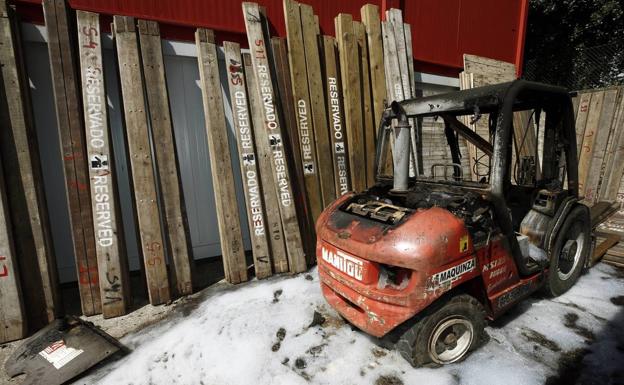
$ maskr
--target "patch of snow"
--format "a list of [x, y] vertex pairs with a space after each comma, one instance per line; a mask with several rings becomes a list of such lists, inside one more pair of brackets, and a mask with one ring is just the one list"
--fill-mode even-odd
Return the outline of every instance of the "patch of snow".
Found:
[[[558, 371], [558, 361], [564, 352], [584, 347], [590, 350], [583, 362], [589, 369], [606, 363], [615, 371], [624, 358], [609, 332], [616, 317], [622, 318], [622, 307], [612, 303], [609, 298], [624, 295], [624, 281], [614, 268], [600, 264], [582, 277], [570, 291], [555, 299], [531, 298], [519, 304], [507, 314], [486, 328], [490, 340], [463, 362], [436, 369], [412, 368], [397, 352], [379, 348], [373, 338], [343, 322], [338, 314], [327, 305], [321, 293], [316, 269], [311, 271], [312, 281], [304, 275], [293, 277], [278, 277], [239, 285], [234, 289], [217, 289], [186, 316], [180, 315], [123, 338], [121, 342], [133, 350], [131, 354], [96, 370], [77, 384], [229, 384], [233, 385], [292, 384], [372, 384], [382, 376], [394, 376], [406, 384], [450, 385], [457, 384], [471, 385], [498, 384], [514, 385], [543, 384], [545, 379]], [[310, 326], [316, 310], [326, 318], [322, 326]], [[588, 346], [588, 332], [596, 337], [596, 342]]]

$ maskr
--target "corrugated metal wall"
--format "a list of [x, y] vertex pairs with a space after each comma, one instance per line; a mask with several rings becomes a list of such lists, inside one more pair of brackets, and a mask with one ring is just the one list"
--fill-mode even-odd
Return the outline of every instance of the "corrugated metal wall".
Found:
[[[404, 15], [404, 20], [412, 25], [412, 35], [417, 71], [456, 76], [463, 66], [462, 59], [463, 52], [515, 63], [521, 71], [528, 0], [308, 0], [303, 2], [311, 4], [319, 17], [319, 23], [323, 33], [334, 35], [334, 17], [339, 13], [350, 13], [359, 21], [361, 6], [367, 3], [378, 4], [382, 12], [389, 8], [402, 8]], [[216, 30], [218, 38], [238, 41], [246, 45], [244, 22], [241, 7], [242, 0], [72, 0], [68, 1], [73, 8], [108, 14], [117, 14], [155, 20], [172, 25], [172, 29], [161, 28], [166, 38], [192, 39], [192, 27], [202, 26]], [[258, 4], [265, 5], [274, 33], [285, 36], [282, 0], [258, 0]], [[41, 0], [15, 0], [22, 4], [39, 4]], [[23, 7], [25, 12], [32, 11], [32, 7]], [[36, 21], [37, 14], [29, 16]]]

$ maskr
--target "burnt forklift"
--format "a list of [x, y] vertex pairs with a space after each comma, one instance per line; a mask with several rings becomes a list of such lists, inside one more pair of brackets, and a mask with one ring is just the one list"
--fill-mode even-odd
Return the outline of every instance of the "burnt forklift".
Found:
[[[483, 340], [486, 320], [494, 320], [519, 301], [540, 289], [552, 297], [564, 293], [576, 282], [587, 261], [591, 246], [589, 208], [579, 202], [575, 127], [571, 99], [564, 88], [520, 80], [512, 82], [392, 103], [384, 113], [379, 131], [376, 158], [376, 185], [363, 192], [352, 192], [342, 196], [325, 209], [316, 224], [318, 269], [323, 293], [328, 303], [354, 326], [391, 344], [414, 366], [449, 364], [461, 360]], [[410, 122], [437, 118], [438, 137], [446, 138], [451, 162], [431, 164], [431, 173], [425, 176], [423, 165], [415, 166]], [[477, 182], [464, 177], [459, 136], [491, 158], [477, 165], [487, 170]], [[543, 144], [543, 151], [527, 154], [518, 143], [514, 130], [533, 130]], [[544, 117], [544, 127], [514, 127], [514, 113], [527, 110], [538, 123]], [[459, 120], [463, 116], [474, 122], [484, 118], [489, 130], [489, 141], [478, 135]], [[419, 139], [427, 150], [424, 134]]]

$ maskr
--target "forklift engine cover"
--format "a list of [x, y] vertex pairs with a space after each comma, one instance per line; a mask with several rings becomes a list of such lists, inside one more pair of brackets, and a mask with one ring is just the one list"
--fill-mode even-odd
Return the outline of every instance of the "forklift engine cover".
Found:
[[443, 207], [421, 208], [402, 212], [401, 218], [395, 223], [352, 214], [341, 209], [357, 204], [358, 197], [364, 200], [368, 198], [350, 193], [344, 196], [327, 209], [319, 221], [317, 251], [319, 270], [323, 292], [330, 304], [358, 327], [372, 335], [381, 337], [398, 325], [423, 309], [448, 290], [479, 275], [473, 241], [463, 221]]

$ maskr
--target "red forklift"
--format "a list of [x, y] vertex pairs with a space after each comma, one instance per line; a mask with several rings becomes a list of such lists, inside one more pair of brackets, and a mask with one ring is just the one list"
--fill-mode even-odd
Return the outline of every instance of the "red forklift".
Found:
[[[575, 125], [570, 94], [563, 88], [521, 80], [512, 82], [391, 103], [385, 111], [379, 129], [376, 154], [376, 185], [363, 192], [352, 192], [342, 196], [325, 209], [316, 224], [318, 269], [323, 293], [328, 303], [353, 325], [365, 332], [392, 344], [413, 366], [450, 364], [462, 360], [483, 341], [486, 320], [496, 319], [515, 304], [540, 289], [552, 297], [564, 293], [576, 282], [587, 262], [591, 247], [590, 209], [579, 202]], [[446, 138], [448, 162], [426, 165], [428, 158], [415, 156], [414, 146], [428, 149], [427, 139]], [[460, 151], [463, 142], [473, 146], [485, 155], [474, 163], [482, 169], [477, 180], [464, 171], [466, 159]], [[523, 147], [527, 131], [532, 129], [540, 145], [529, 151]], [[487, 139], [479, 135], [463, 122], [479, 122], [488, 130]], [[522, 127], [513, 116], [524, 111], [532, 117]], [[430, 121], [428, 132], [424, 132], [421, 124], [415, 124], [417, 136], [411, 133], [413, 122]]]

